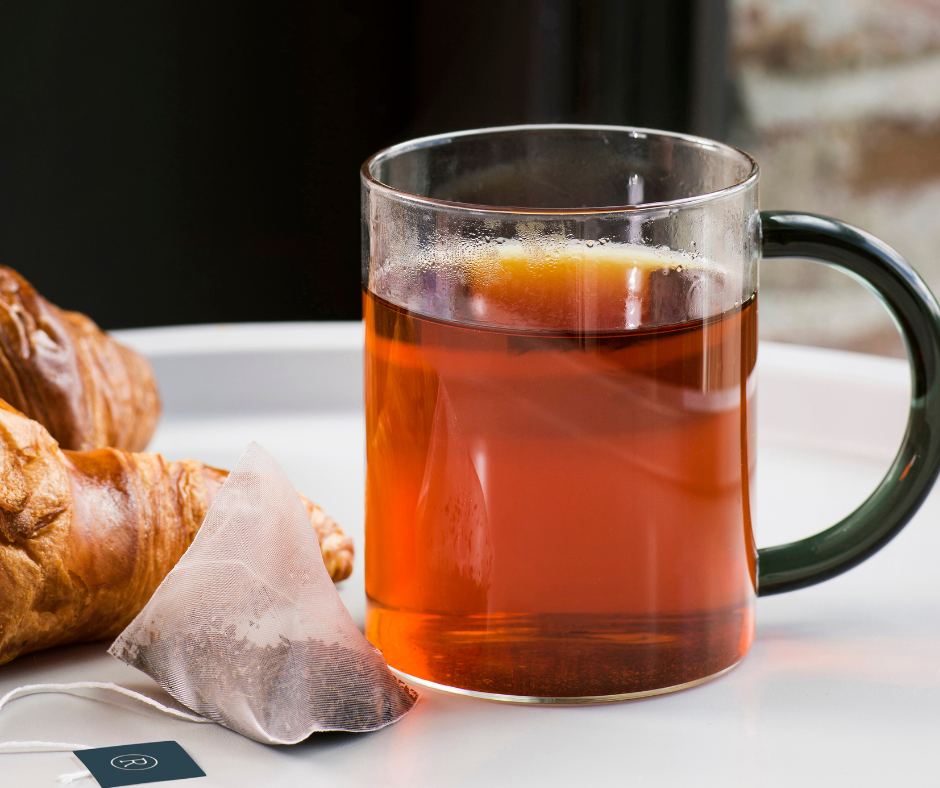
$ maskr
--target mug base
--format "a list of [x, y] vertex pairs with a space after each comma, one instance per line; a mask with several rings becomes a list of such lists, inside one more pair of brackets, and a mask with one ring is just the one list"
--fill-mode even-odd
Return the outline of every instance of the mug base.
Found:
[[642, 698], [670, 693], [695, 687], [723, 676], [740, 664], [741, 659], [724, 669], [699, 679], [671, 686], [643, 691], [607, 695], [560, 697], [529, 696], [491, 693], [454, 687], [422, 679], [405, 673], [391, 666], [388, 667], [402, 681], [422, 688], [475, 698], [504, 703], [544, 705], [580, 705], [616, 702]]

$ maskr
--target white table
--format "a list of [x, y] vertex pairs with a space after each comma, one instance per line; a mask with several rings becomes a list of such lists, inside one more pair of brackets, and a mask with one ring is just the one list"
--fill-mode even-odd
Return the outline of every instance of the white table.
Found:
[[[218, 726], [173, 721], [135, 703], [92, 690], [87, 697], [40, 695], [17, 700], [0, 714], [0, 741], [38, 739], [104, 746], [167, 739], [179, 740], [208, 774], [193, 786], [483, 786], [558, 785], [742, 786], [927, 785], [937, 780], [931, 755], [940, 727], [940, 497], [937, 492], [897, 540], [866, 564], [821, 586], [759, 600], [757, 639], [746, 660], [728, 675], [692, 690], [648, 699], [591, 707], [531, 707], [499, 704], [425, 691], [415, 710], [402, 722], [374, 734], [322, 734], [294, 747], [265, 747]], [[275, 455], [298, 488], [320, 503], [362, 546], [364, 454], [360, 325], [337, 323], [176, 328], [121, 332], [121, 338], [152, 357], [167, 407], [152, 448], [172, 459], [192, 456], [222, 467], [232, 467], [247, 442], [255, 439]], [[758, 544], [789, 541], [832, 524], [864, 498], [886, 469], [903, 430], [909, 382], [904, 362], [829, 351], [763, 344], [759, 361]], [[166, 699], [147, 677], [105, 655], [106, 644], [91, 644], [26, 656], [0, 669], [0, 695], [22, 683], [110, 680]], [[0, 786], [55, 786], [55, 776], [81, 768], [70, 753], [0, 755]], [[361, 558], [353, 577], [341, 586], [341, 596], [360, 625], [365, 611]]]

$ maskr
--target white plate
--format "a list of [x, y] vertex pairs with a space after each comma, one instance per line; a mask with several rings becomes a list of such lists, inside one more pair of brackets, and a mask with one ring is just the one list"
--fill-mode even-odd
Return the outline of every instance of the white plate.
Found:
[[[397, 725], [373, 734], [321, 734], [291, 748], [264, 747], [222, 728], [172, 721], [135, 704], [92, 691], [87, 699], [55, 694], [17, 700], [0, 713], [0, 739], [70, 741], [104, 746], [175, 738], [208, 773], [195, 786], [488, 786], [618, 784], [671, 786], [922, 785], [933, 782], [935, 768], [930, 753], [940, 725], [940, 531], [935, 525], [940, 499], [933, 494], [899, 539], [861, 567], [818, 587], [759, 600], [756, 644], [741, 666], [719, 680], [685, 692], [643, 700], [588, 708], [519, 707], [426, 692], [414, 712]], [[222, 467], [232, 467], [248, 440], [257, 440], [276, 456], [299, 489], [318, 502], [362, 545], [363, 451], [361, 325], [336, 323], [192, 327], [120, 332], [120, 338], [153, 358], [167, 409], [152, 448], [172, 459], [190, 455]], [[859, 504], [886, 471], [904, 428], [909, 382], [904, 362], [832, 351], [762, 344], [759, 363], [758, 544], [790, 541], [827, 526]], [[0, 669], [0, 695], [19, 684], [87, 680], [113, 681], [162, 697], [150, 679], [106, 656], [104, 643], [31, 654]], [[54, 786], [55, 776], [81, 768], [74, 755], [58, 754], [0, 755], [0, 786]], [[356, 573], [340, 588], [343, 599], [360, 625], [364, 610], [361, 552]]]

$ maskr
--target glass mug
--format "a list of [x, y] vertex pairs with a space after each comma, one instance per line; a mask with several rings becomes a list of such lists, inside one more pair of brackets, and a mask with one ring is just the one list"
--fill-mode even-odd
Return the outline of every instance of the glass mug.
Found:
[[[940, 466], [940, 310], [925, 284], [900, 256], [875, 238], [837, 221], [807, 214], [758, 211], [758, 165], [747, 153], [706, 139], [633, 128], [548, 125], [498, 128], [436, 136], [396, 145], [370, 158], [362, 168], [362, 281], [364, 290], [367, 457], [365, 565], [368, 637], [407, 681], [495, 699], [552, 703], [624, 699], [689, 687], [720, 675], [740, 661], [753, 641], [755, 597], [804, 587], [844, 572], [881, 548], [903, 527], [929, 492]], [[758, 267], [761, 256], [805, 258], [831, 264], [863, 280], [890, 309], [908, 346], [913, 384], [909, 422], [900, 451], [883, 482], [855, 512], [827, 531], [791, 544], [757, 550], [753, 538]]]

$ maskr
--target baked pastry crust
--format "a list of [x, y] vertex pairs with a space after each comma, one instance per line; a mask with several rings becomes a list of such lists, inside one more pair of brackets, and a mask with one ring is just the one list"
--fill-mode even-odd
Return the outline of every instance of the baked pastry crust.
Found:
[[64, 449], [85, 451], [106, 446], [142, 452], [151, 438], [160, 415], [160, 402], [153, 370], [147, 359], [115, 341], [85, 315], [62, 310], [47, 301], [21, 276], [10, 268], [0, 266], [0, 398], [44, 426]]
[[[158, 454], [138, 454], [111, 448], [83, 452], [63, 451], [44, 427], [0, 400], [0, 665], [24, 653], [57, 645], [116, 637], [142, 608], [191, 543], [227, 474], [194, 460], [167, 462]], [[321, 509], [304, 498], [304, 506], [318, 535], [325, 564], [334, 581], [342, 580], [352, 572], [353, 550], [351, 541]]]

